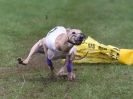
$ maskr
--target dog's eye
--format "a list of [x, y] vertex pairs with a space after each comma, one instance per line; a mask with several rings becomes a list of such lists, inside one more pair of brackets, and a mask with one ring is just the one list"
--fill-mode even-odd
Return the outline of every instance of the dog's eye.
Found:
[[75, 34], [75, 32], [72, 32], [72, 34]]

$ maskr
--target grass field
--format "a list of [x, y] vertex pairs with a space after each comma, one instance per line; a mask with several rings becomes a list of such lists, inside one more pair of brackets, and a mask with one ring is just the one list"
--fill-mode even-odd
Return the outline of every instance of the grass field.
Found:
[[[49, 74], [50, 72], [43, 62], [43, 55], [37, 57], [36, 59], [32, 60], [36, 64], [31, 64], [33, 67], [30, 66], [17, 68], [16, 58], [20, 56], [24, 57], [29, 51], [33, 44], [41, 38], [45, 36], [48, 31], [52, 28], [58, 25], [62, 25], [66, 27], [71, 27], [78, 28], [85, 32], [88, 35], [105, 44], [108, 44], [116, 46], [120, 48], [133, 48], [133, 1], [131, 0], [0, 0], [0, 99], [133, 99], [133, 67], [120, 64], [80, 64], [74, 66], [77, 79], [72, 82], [62, 79], [51, 78]], [[59, 66], [55, 66], [58, 68]]]

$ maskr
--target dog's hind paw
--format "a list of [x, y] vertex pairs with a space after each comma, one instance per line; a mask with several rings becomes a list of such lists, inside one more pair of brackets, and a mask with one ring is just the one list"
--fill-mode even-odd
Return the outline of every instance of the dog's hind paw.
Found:
[[17, 58], [18, 63], [23, 65], [27, 65], [25, 63], [24, 64], [22, 58], [18, 57], [20, 58]]

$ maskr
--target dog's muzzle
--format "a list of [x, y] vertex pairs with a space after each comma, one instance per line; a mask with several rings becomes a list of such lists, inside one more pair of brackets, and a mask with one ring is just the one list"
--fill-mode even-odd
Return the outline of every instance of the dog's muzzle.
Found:
[[75, 35], [74, 34], [72, 38], [74, 39], [71, 41], [68, 42], [74, 45], [80, 45], [85, 39], [86, 37], [82, 32], [79, 36]]
[[82, 33], [81, 35], [75, 38], [75, 43], [76, 45], [80, 45], [82, 43], [86, 36]]

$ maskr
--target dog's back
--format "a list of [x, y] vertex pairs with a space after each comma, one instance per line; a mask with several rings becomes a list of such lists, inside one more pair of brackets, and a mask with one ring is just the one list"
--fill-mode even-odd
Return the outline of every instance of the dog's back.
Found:
[[52, 29], [52, 30], [48, 32], [47, 36], [45, 37], [45, 41], [47, 48], [53, 50], [57, 50], [56, 47], [56, 43], [55, 45], [57, 37], [62, 34], [65, 34], [66, 36], [66, 29], [65, 28], [61, 26], [58, 26]]

